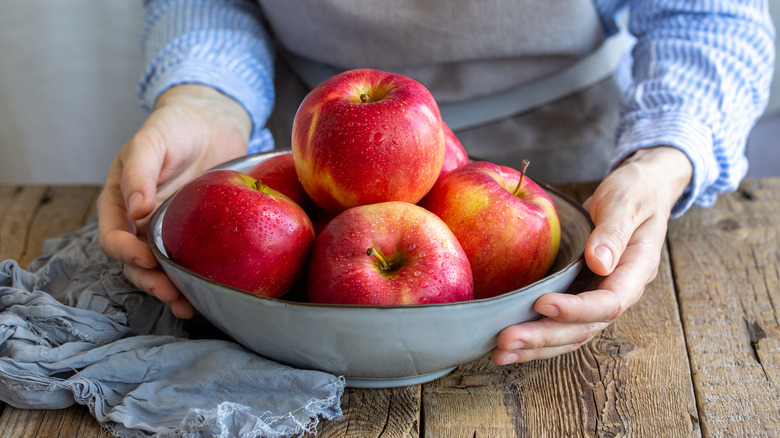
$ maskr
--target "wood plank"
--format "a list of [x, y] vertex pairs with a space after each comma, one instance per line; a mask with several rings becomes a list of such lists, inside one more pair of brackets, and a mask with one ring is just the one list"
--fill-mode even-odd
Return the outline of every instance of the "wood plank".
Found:
[[57, 186], [53, 187], [37, 186], [29, 186], [17, 187], [3, 186], [0, 196], [0, 260], [14, 259], [22, 266], [27, 266], [32, 259], [41, 255], [44, 240], [78, 229], [88, 218], [88, 213], [92, 211], [99, 191], [96, 186]]
[[99, 192], [96, 186], [54, 186], [47, 188], [33, 217], [27, 232], [25, 252], [19, 261], [21, 266], [26, 266], [36, 257], [41, 254], [43, 246], [45, 240], [73, 231], [85, 223]]
[[105, 430], [98, 426], [97, 422], [90, 412], [85, 406], [79, 405], [74, 405], [66, 409], [46, 411], [41, 426], [39, 436], [64, 437], [62, 438], [73, 437], [86, 438], [106, 436]]
[[670, 226], [670, 249], [685, 330], [687, 334], [695, 389], [701, 417], [702, 430], [709, 436], [736, 436], [769, 437], [780, 436], [780, 326], [778, 322], [780, 312], [780, 240], [778, 222], [780, 215], [780, 178], [757, 181], [746, 180], [738, 192], [722, 196], [713, 208], [694, 208]]
[[8, 406], [6, 406], [0, 419], [0, 436], [7, 438], [17, 438], [38, 437], [38, 427], [42, 422], [46, 411], [29, 409], [31, 410], [18, 409]]
[[420, 384], [401, 388], [371, 389], [347, 388], [341, 399], [343, 417], [330, 421], [323, 420], [318, 426], [316, 435], [312, 434], [304, 435], [308, 437], [327, 438], [333, 437], [348, 438], [402, 438], [416, 438], [420, 436]]
[[[697, 414], [683, 332], [673, 285], [668, 254], [665, 250], [658, 277], [646, 290], [643, 298], [612, 325], [578, 351], [551, 359], [501, 367], [492, 364], [487, 355], [480, 360], [463, 365], [447, 376], [423, 386], [423, 437], [465, 437], [624, 436], [700, 436]], [[559, 186], [564, 192], [581, 201], [591, 194], [596, 185]]]
[[64, 438], [75, 437], [86, 438], [107, 436], [85, 406], [74, 405], [68, 408], [58, 410], [20, 409], [8, 406], [0, 419], [0, 436], [11, 438], [14, 437], [25, 438], [34, 436], [42, 438], [47, 437], [60, 437]]
[[48, 188], [41, 186], [25, 186], [16, 188], [6, 196], [2, 198], [4, 200], [2, 214], [0, 218], [0, 260], [14, 259], [18, 261], [24, 257], [27, 250], [27, 243], [28, 229]]
[[[85, 223], [94, 207], [99, 188], [95, 186], [58, 186], [54, 187], [38, 186], [0, 186], [0, 260], [14, 259], [22, 266], [26, 266], [36, 257], [42, 254], [44, 240], [73, 231]], [[76, 405], [64, 410], [51, 411], [18, 409], [5, 405], [0, 416], [0, 437], [59, 436], [102, 436], [101, 428], [85, 406]], [[62, 431], [66, 435], [57, 435]]]

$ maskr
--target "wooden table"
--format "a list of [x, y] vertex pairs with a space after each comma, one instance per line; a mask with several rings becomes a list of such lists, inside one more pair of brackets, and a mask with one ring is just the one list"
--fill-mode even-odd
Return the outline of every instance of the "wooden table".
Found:
[[[320, 423], [318, 437], [538, 437], [604, 436], [663, 437], [673, 436], [780, 437], [780, 246], [780, 178], [746, 181], [736, 193], [722, 196], [712, 209], [693, 208], [682, 219], [672, 220], [658, 276], [647, 289], [642, 300], [605, 331], [576, 352], [543, 361], [500, 367], [492, 365], [486, 357], [463, 365], [445, 377], [423, 385], [383, 390], [348, 389], [342, 398], [343, 418]], [[24, 267], [40, 253], [44, 239], [76, 229], [93, 215], [98, 186], [0, 186], [0, 260], [14, 258]], [[85, 407], [78, 405], [60, 411], [22, 410], [0, 404], [0, 437], [62, 436], [101, 436], [101, 429]], [[562, 187], [581, 200], [594, 188], [592, 184]]]

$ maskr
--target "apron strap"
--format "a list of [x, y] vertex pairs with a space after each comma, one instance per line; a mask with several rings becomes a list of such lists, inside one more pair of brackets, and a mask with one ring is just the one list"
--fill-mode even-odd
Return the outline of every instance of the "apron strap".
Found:
[[[439, 108], [446, 123], [455, 131], [474, 127], [501, 120], [559, 99], [596, 84], [613, 74], [631, 43], [630, 38], [622, 31], [608, 39], [596, 50], [565, 69], [543, 79], [522, 84], [508, 90], [464, 101], [439, 104]], [[298, 56], [286, 50], [279, 50], [302, 81], [311, 89], [326, 79], [343, 71], [333, 66]]]

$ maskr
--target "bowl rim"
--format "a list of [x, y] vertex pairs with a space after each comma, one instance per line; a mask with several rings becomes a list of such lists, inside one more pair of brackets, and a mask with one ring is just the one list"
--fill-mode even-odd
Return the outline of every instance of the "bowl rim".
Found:
[[[463, 301], [440, 303], [383, 305], [345, 304], [315, 303], [287, 300], [256, 295], [238, 288], [217, 282], [184, 266], [173, 260], [158, 246], [154, 237], [156, 226], [171, 200], [178, 190], [161, 203], [151, 217], [147, 229], [147, 241], [155, 257], [176, 268], [203, 281], [214, 285], [226, 292], [239, 294], [280, 304], [328, 309], [337, 308], [406, 309], [413, 309], [456, 306], [460, 307], [507, 299], [527, 292], [538, 284], [566, 274], [573, 269], [581, 269], [584, 264], [584, 248], [576, 254], [573, 260], [560, 269], [534, 282], [514, 290], [490, 297]], [[569, 204], [581, 213], [592, 230], [595, 227], [589, 213], [583, 205], [554, 187], [544, 182], [534, 179], [537, 184], [547, 191], [554, 194]], [[268, 159], [273, 156], [291, 152], [291, 149], [276, 149], [276, 150], [245, 155], [222, 163], [207, 170], [222, 169], [232, 169], [237, 165], [251, 159], [266, 155]], [[471, 157], [473, 161], [481, 159]]]

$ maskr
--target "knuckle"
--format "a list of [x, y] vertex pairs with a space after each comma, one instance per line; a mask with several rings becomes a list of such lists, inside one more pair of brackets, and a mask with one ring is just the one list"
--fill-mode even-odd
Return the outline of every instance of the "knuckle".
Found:
[[625, 309], [623, 305], [619, 300], [615, 300], [615, 303], [611, 312], [607, 317], [606, 322], [611, 323], [615, 322], [623, 313]]
[[592, 324], [588, 324], [581, 334], [580, 338], [578, 339], [576, 344], [578, 347], [583, 345], [592, 339], [600, 333], [603, 327], [599, 324], [594, 323]]

